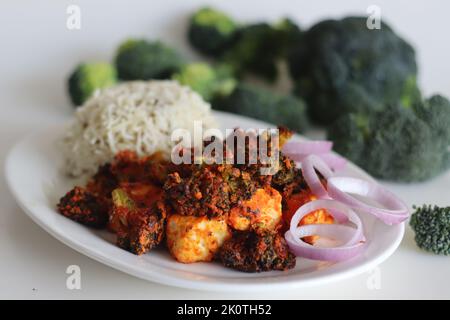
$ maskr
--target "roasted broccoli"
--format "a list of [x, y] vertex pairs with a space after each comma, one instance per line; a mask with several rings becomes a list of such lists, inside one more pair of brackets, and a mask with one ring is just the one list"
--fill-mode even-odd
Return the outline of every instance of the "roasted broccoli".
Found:
[[450, 143], [450, 102], [442, 96], [434, 96], [424, 101], [416, 104], [411, 108], [406, 108], [402, 106], [391, 106], [386, 110], [375, 113], [371, 116], [358, 114], [350, 114], [342, 116], [328, 129], [328, 138], [334, 142], [334, 149], [341, 154], [362, 167], [374, 176], [384, 179], [403, 182], [422, 181], [437, 175], [450, 166], [450, 153], [448, 147]]
[[145, 40], [130, 39], [121, 44], [116, 55], [115, 62], [117, 69], [118, 75], [121, 80], [138, 80], [161, 79], [169, 78], [173, 73], [178, 71], [184, 61], [175, 50], [159, 41], [150, 42]]
[[97, 228], [101, 228], [105, 227], [108, 221], [108, 212], [109, 208], [106, 200], [80, 187], [75, 187], [61, 198], [57, 206], [58, 212], [68, 218], [90, 227]]
[[217, 100], [213, 102], [213, 108], [234, 113], [240, 114], [262, 120], [278, 125], [285, 126], [292, 130], [299, 132], [304, 131], [307, 126], [307, 122], [306, 108], [304, 102], [299, 98], [289, 95], [279, 95], [267, 89], [245, 83], [241, 83], [236, 88], [229, 96]]
[[199, 93], [205, 100], [210, 101], [216, 97], [228, 96], [233, 90], [237, 83], [236, 79], [232, 76], [231, 70], [225, 66], [221, 66], [213, 67], [206, 63], [192, 63], [186, 65], [177, 73], [172, 76], [173, 79], [178, 81], [181, 84], [190, 86], [195, 91]]
[[191, 16], [188, 32], [188, 38], [193, 47], [205, 54], [210, 55], [216, 55], [221, 53], [233, 42], [237, 28], [237, 24], [229, 17], [224, 13], [214, 9], [206, 7], [199, 10]]
[[285, 240], [282, 236], [276, 233], [268, 233], [264, 235], [258, 235], [252, 232], [236, 232], [233, 237], [225, 242], [218, 253], [218, 258], [224, 266], [246, 272], [258, 272], [274, 270], [286, 270], [294, 268], [296, 263], [295, 256], [289, 250]]
[[156, 246], [162, 241], [165, 227], [166, 218], [167, 214], [164, 205], [159, 201], [154, 202], [149, 206], [139, 206], [124, 189], [118, 189], [112, 191], [113, 205], [110, 216], [109, 229], [117, 234], [117, 242], [118, 246], [137, 255], [141, 255], [146, 253]]
[[114, 66], [108, 63], [102, 62], [98, 62], [94, 63], [86, 63], [78, 65], [74, 71], [73, 71], [68, 80], [68, 90], [71, 101], [76, 106], [80, 106], [92, 95], [95, 90], [111, 86], [117, 82], [117, 74]]
[[296, 46], [289, 55], [289, 69], [295, 83], [295, 92], [305, 99], [308, 104], [308, 110], [313, 120], [324, 125], [331, 124], [337, 117], [350, 112], [368, 113], [385, 109], [388, 105], [400, 103], [406, 106], [412, 106], [421, 96], [416, 84], [417, 68], [414, 49], [404, 40], [400, 37], [386, 24], [382, 22], [381, 29], [375, 30], [368, 29], [366, 25], [366, 17], [349, 17], [341, 20], [328, 20], [318, 23], [305, 32]]
[[424, 205], [421, 207], [413, 207], [417, 210], [411, 215], [410, 225], [415, 233], [415, 240], [418, 246], [423, 249], [437, 254], [448, 255], [450, 254], [450, 207], [441, 207], [428, 205]]

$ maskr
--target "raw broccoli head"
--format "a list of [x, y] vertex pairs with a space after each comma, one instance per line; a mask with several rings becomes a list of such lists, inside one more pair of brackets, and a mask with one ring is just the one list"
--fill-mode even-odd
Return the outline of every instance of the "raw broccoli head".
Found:
[[450, 143], [450, 101], [440, 96], [435, 96], [420, 103], [416, 103], [415, 108], [408, 108], [401, 106], [392, 106], [385, 110], [369, 115], [347, 114], [338, 119], [328, 130], [328, 138], [333, 141], [335, 150], [360, 166], [376, 177], [388, 180], [408, 182], [425, 180], [437, 175], [450, 166], [448, 147]]
[[279, 55], [280, 49], [275, 43], [275, 33], [273, 28], [267, 23], [258, 23], [240, 28], [236, 35], [236, 39], [231, 47], [223, 54], [222, 61], [230, 65], [236, 74], [240, 76], [246, 73], [252, 73], [262, 77], [270, 81], [274, 81], [277, 76], [277, 72], [276, 59]]
[[413, 207], [417, 210], [411, 215], [410, 225], [415, 233], [415, 240], [418, 246], [423, 249], [437, 254], [450, 255], [450, 207], [441, 207], [428, 205], [424, 205], [421, 207]]
[[351, 17], [340, 20], [326, 20], [315, 25], [303, 34], [302, 39], [289, 55], [290, 72], [295, 82], [296, 92], [307, 100], [311, 117], [319, 123], [327, 125], [343, 114], [351, 112], [369, 112], [383, 110], [387, 105], [400, 103], [410, 107], [420, 96], [416, 83], [417, 69], [414, 50], [406, 41], [401, 38], [387, 25], [383, 23], [380, 30], [369, 30], [366, 25], [367, 17]]
[[178, 71], [183, 62], [179, 54], [173, 49], [158, 41], [151, 42], [144, 40], [140, 40], [130, 39], [121, 44], [117, 52], [115, 60], [119, 78], [123, 80], [138, 80], [161, 79], [165, 79], [170, 77], [172, 73]]
[[188, 32], [188, 38], [193, 47], [194, 47], [201, 52], [208, 55], [215, 55], [219, 54], [230, 45], [233, 40], [237, 28], [237, 24], [232, 19], [222, 12], [211, 8], [202, 8], [193, 14], [190, 20]]
[[273, 30], [274, 34], [274, 45], [278, 47], [279, 53], [281, 57], [286, 57], [294, 45], [296, 45], [301, 41], [302, 33], [300, 28], [295, 22], [288, 18], [284, 18], [272, 25]]
[[221, 66], [213, 67], [206, 63], [193, 63], [183, 66], [179, 73], [174, 74], [172, 78], [181, 84], [189, 86], [195, 91], [199, 93], [205, 100], [210, 101], [215, 97], [226, 96], [231, 93], [236, 85], [236, 80], [232, 75], [231, 71], [225, 66]]
[[68, 80], [68, 90], [72, 103], [76, 106], [80, 106], [92, 95], [95, 90], [111, 86], [117, 82], [117, 76], [115, 68], [111, 64], [103, 62], [99, 62], [95, 63], [87, 63], [78, 65], [74, 71], [73, 71]]
[[230, 96], [217, 100], [213, 102], [213, 108], [239, 114], [269, 122], [278, 125], [285, 126], [298, 132], [304, 131], [308, 123], [306, 115], [306, 107], [302, 100], [291, 95], [279, 95], [267, 89], [245, 83], [240, 83]]

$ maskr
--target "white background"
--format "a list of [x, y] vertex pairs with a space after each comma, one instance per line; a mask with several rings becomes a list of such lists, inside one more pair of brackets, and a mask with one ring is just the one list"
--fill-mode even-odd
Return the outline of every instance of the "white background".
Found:
[[[112, 59], [114, 50], [120, 42], [130, 36], [162, 39], [178, 48], [188, 57], [195, 59], [195, 55], [185, 42], [186, 19], [190, 12], [204, 3], [211, 3], [231, 13], [236, 19], [249, 21], [272, 20], [287, 15], [295, 19], [305, 28], [321, 19], [356, 14], [365, 15], [367, 6], [377, 4], [382, 9], [382, 18], [416, 47], [420, 72], [419, 80], [426, 95], [437, 92], [450, 96], [450, 48], [448, 18], [450, 2], [442, 0], [422, 1], [295, 1], [291, 0], [263, 1], [188, 1], [184, 0], [144, 1], [0, 1], [0, 167], [4, 165], [4, 158], [9, 148], [23, 135], [69, 119], [73, 111], [66, 96], [65, 83], [68, 74], [79, 61]], [[373, 290], [367, 284], [370, 274], [364, 274], [348, 280], [300, 291], [243, 293], [225, 294], [177, 289], [145, 282], [109, 268], [78, 253], [55, 240], [36, 225], [16, 206], [8, 191], [2, 174], [0, 178], [0, 298], [68, 298], [183, 299], [220, 298], [224, 299], [293, 298], [297, 299], [344, 298], [450, 298], [450, 257], [433, 256], [415, 248], [412, 231], [408, 228], [399, 250], [379, 268], [382, 288]], [[430, 182], [410, 185], [387, 185], [410, 205], [426, 203], [449, 205], [450, 172]], [[73, 264], [80, 265], [82, 274], [82, 290], [66, 290], [66, 267]], [[81, 30], [73, 31], [66, 29], [66, 9], [69, 4], [78, 4], [81, 9]]]

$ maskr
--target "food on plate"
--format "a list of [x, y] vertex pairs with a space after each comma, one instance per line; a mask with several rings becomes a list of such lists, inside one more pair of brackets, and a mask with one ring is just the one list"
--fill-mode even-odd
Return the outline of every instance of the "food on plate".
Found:
[[282, 95], [275, 93], [270, 90], [254, 85], [243, 83], [239, 83], [230, 95], [219, 98], [212, 102], [213, 108], [243, 115], [266, 121], [272, 123], [285, 126], [292, 130], [299, 132], [305, 131], [308, 126], [308, 118], [306, 112], [306, 106], [302, 99], [289, 95]]
[[410, 224], [411, 227], [415, 233], [415, 241], [420, 248], [436, 254], [446, 255], [450, 255], [450, 207], [441, 207], [429, 205], [424, 205], [421, 207], [415, 207], [415, 212], [411, 215]]
[[384, 110], [392, 104], [401, 103], [409, 108], [421, 96], [416, 83], [417, 68], [414, 50], [411, 45], [394, 32], [386, 23], [381, 22], [381, 30], [370, 30], [366, 25], [367, 17], [348, 17], [341, 20], [327, 20], [319, 22], [304, 33], [291, 53], [289, 60], [290, 72], [295, 84], [297, 93], [308, 102], [308, 110], [313, 120], [321, 124], [329, 125], [339, 116], [352, 112], [367, 114], [371, 112]]
[[230, 69], [225, 65], [212, 66], [207, 63], [191, 63], [183, 66], [180, 71], [172, 76], [172, 79], [178, 81], [181, 85], [186, 85], [201, 95], [206, 101], [210, 101], [215, 98], [229, 95], [235, 87], [237, 82], [233, 76]]
[[[118, 152], [111, 161], [98, 167], [97, 171], [88, 182], [86, 188], [77, 186], [61, 199], [57, 207], [59, 212], [74, 220], [91, 226], [107, 228], [111, 232], [116, 234], [117, 246], [141, 256], [164, 242], [172, 256], [181, 263], [206, 262], [216, 259], [224, 242], [234, 237], [239, 240], [239, 234], [255, 233], [257, 242], [248, 241], [248, 245], [257, 245], [258, 253], [254, 256], [258, 260], [257, 265], [244, 267], [249, 271], [282, 270], [293, 267], [295, 263], [293, 256], [288, 254], [286, 245], [280, 232], [283, 224], [282, 215], [282, 192], [292, 188], [287, 186], [301, 180], [301, 171], [293, 168], [294, 164], [284, 156], [279, 157], [279, 171], [274, 175], [262, 175], [259, 170], [268, 164], [257, 162], [252, 164], [247, 156], [245, 163], [216, 163], [208, 164], [205, 157], [201, 163], [175, 165], [157, 153], [142, 157], [130, 150]], [[283, 145], [293, 133], [282, 128], [279, 144]], [[251, 144], [250, 140], [245, 142], [244, 153], [249, 155]], [[103, 218], [101, 224], [94, 219], [101, 213]], [[260, 142], [271, 138], [263, 133]], [[225, 153], [230, 151], [226, 143], [223, 147]], [[305, 183], [300, 183], [299, 188], [306, 187]], [[236, 129], [236, 135], [244, 133]], [[72, 194], [81, 195], [75, 199]], [[84, 214], [80, 219], [79, 210]], [[295, 175], [288, 173], [295, 170]]]
[[110, 162], [119, 151], [126, 150], [131, 150], [141, 157], [159, 152], [168, 159], [175, 142], [171, 141], [171, 134], [174, 129], [183, 128], [193, 134], [194, 121], [200, 121], [204, 129], [215, 126], [215, 121], [211, 113], [210, 106], [195, 92], [188, 87], [179, 85], [176, 81], [162, 80], [154, 80], [146, 82], [141, 81], [127, 82], [99, 91], [81, 107], [77, 109], [74, 122], [68, 129], [62, 142], [62, 148], [66, 161], [66, 171], [73, 176], [78, 176], [84, 173], [92, 174], [96, 172], [99, 166]]
[[227, 240], [220, 249], [218, 253], [218, 257], [224, 266], [246, 272], [258, 272], [274, 270], [285, 270], [292, 269], [296, 263], [295, 256], [290, 252], [285, 240], [279, 233], [271, 233], [259, 234], [252, 232], [236, 232], [231, 239]]
[[231, 44], [234, 39], [238, 26], [236, 22], [224, 13], [218, 10], [208, 7], [204, 7], [195, 12], [190, 19], [188, 30], [188, 37], [191, 45], [201, 52], [208, 55], [215, 55], [220, 54]]
[[116, 55], [115, 60], [118, 76], [121, 80], [139, 80], [162, 79], [168, 79], [175, 72], [177, 72], [183, 63], [181, 56], [172, 48], [159, 41], [149, 41], [141, 39], [129, 39], [121, 44], [118, 49]]
[[[295, 255], [314, 260], [339, 261], [347, 260], [359, 255], [365, 250], [366, 244], [364, 233], [364, 227], [358, 213], [354, 210], [368, 214], [388, 225], [403, 223], [409, 217], [409, 210], [405, 203], [376, 182], [346, 176], [336, 175], [336, 170], [341, 170], [344, 164], [339, 157], [329, 157], [332, 144], [328, 141], [310, 141], [308, 142], [288, 142], [281, 148], [286, 156], [301, 159], [301, 172], [309, 190], [317, 199], [301, 204], [290, 219], [289, 224], [289, 229], [284, 235], [290, 249]], [[323, 246], [322, 242], [332, 239], [335, 245], [331, 246]], [[334, 223], [329, 223], [329, 214], [332, 218]], [[375, 206], [369, 203], [378, 203]], [[314, 223], [318, 220], [322, 223]]]
[[[304, 189], [299, 192], [295, 193], [286, 198], [283, 208], [283, 219], [286, 226], [289, 226], [292, 219], [298, 208], [311, 201], [317, 200], [317, 197], [311, 192], [307, 189]], [[299, 225], [316, 224], [332, 224], [335, 222], [333, 217], [327, 210], [323, 209], [320, 209], [313, 211], [301, 219]], [[301, 239], [304, 241], [313, 244], [320, 236], [314, 235], [312, 236], [307, 236]]]
[[168, 217], [166, 231], [167, 247], [171, 255], [178, 261], [183, 263], [206, 262], [212, 261], [215, 255], [225, 241], [231, 236], [231, 232], [224, 217], [192, 216], [193, 215], [170, 214]]
[[163, 238], [166, 221], [166, 213], [165, 208], [160, 202], [156, 201], [149, 205], [145, 206], [136, 204], [133, 200], [131, 195], [129, 195], [121, 189], [117, 189], [112, 194], [114, 203], [110, 218], [112, 223], [116, 216], [120, 225], [116, 232], [117, 236], [117, 242], [118, 246], [131, 252], [138, 255], [144, 254], [161, 243]]
[[[281, 128], [278, 143], [283, 151], [274, 148], [271, 142], [274, 138], [265, 131], [255, 135], [255, 141], [249, 135], [240, 151], [245, 155], [244, 162], [211, 162], [209, 156], [203, 155], [198, 162], [176, 164], [167, 160], [158, 153], [142, 157], [129, 150], [119, 152], [110, 163], [102, 164], [84, 189], [77, 186], [61, 199], [57, 207], [60, 213], [78, 222], [96, 227], [105, 227], [116, 235], [117, 246], [141, 256], [164, 243], [171, 254], [176, 260], [183, 263], [206, 262], [217, 260], [228, 267], [247, 272], [257, 272], [273, 270], [286, 270], [295, 266], [294, 255], [316, 260], [343, 261], [361, 254], [366, 246], [362, 222], [354, 209], [368, 213], [388, 224], [402, 223], [408, 216], [408, 208], [391, 193], [375, 183], [350, 177], [338, 176], [319, 155], [325, 156], [331, 149], [331, 142], [289, 142], [292, 132]], [[264, 143], [268, 143], [268, 153], [279, 153], [274, 159], [278, 172], [263, 174], [270, 163], [261, 162], [261, 155], [258, 151], [255, 158], [250, 157], [253, 146], [260, 150]], [[232, 136], [228, 136], [221, 145], [224, 160], [237, 160], [238, 154], [233, 151], [228, 144], [245, 132], [240, 129], [235, 129]], [[355, 198], [351, 194], [367, 197], [382, 207], [375, 207]], [[299, 169], [290, 157], [297, 157], [308, 152]], [[195, 160], [195, 147], [184, 149], [179, 152], [190, 152], [190, 160]], [[328, 239], [338, 243], [333, 247], [323, 247]], [[338, 166], [332, 165], [339, 159], [331, 157], [328, 161], [333, 168]], [[204, 140], [205, 148], [213, 142]], [[99, 222], [98, 214], [104, 219]]]
[[105, 227], [108, 221], [108, 203], [101, 197], [99, 197], [85, 189], [80, 187], [76, 187], [71, 190], [64, 196], [59, 201], [57, 209], [62, 215], [80, 223], [91, 227], [100, 228]]
[[77, 66], [68, 79], [68, 92], [73, 105], [78, 106], [82, 105], [96, 90], [109, 87], [117, 83], [117, 74], [114, 66], [105, 62], [96, 62], [92, 63], [84, 63]]
[[328, 138], [334, 142], [335, 150], [373, 175], [383, 179], [408, 182], [413, 181], [422, 181], [434, 177], [450, 167], [450, 153], [448, 147], [450, 143], [450, 101], [441, 96], [437, 95], [416, 104], [410, 109], [403, 106], [393, 107], [370, 116], [358, 114], [350, 114], [342, 117], [332, 125], [328, 132]]
[[259, 234], [269, 231], [275, 230], [280, 224], [282, 216], [282, 212], [281, 208], [282, 198], [281, 194], [276, 190], [271, 187], [257, 189], [250, 198], [250, 199], [242, 201], [240, 205], [234, 207], [229, 211], [228, 218], [228, 222], [233, 229], [241, 231], [253, 231]]

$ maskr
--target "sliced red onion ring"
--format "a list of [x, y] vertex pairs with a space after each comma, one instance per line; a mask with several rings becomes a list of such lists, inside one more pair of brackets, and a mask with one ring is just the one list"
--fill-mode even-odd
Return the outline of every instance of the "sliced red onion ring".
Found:
[[345, 168], [347, 164], [347, 159], [343, 158], [343, 157], [336, 154], [330, 153], [326, 153], [324, 154], [318, 154], [317, 156], [321, 158], [329, 167], [335, 171], [337, 171], [341, 170]]
[[291, 141], [284, 144], [282, 148], [283, 153], [292, 155], [299, 154], [306, 155], [313, 154], [326, 153], [331, 151], [333, 143], [331, 141], [327, 141]]
[[317, 235], [317, 236], [329, 238], [334, 239], [338, 239], [342, 241], [344, 245], [352, 245], [365, 240], [364, 236], [360, 234], [356, 234], [355, 227], [343, 224], [310, 224], [297, 227], [296, 232], [296, 238], [300, 238]]
[[[362, 222], [356, 213], [351, 209], [345, 205], [334, 200], [322, 199], [309, 202], [299, 208], [291, 219], [290, 230], [286, 232], [285, 237], [290, 249], [295, 255], [315, 260], [336, 261], [342, 261], [353, 257], [361, 253], [364, 248], [364, 239]], [[312, 225], [298, 226], [302, 218], [309, 213], [319, 209], [326, 209], [332, 214], [339, 212], [346, 214], [348, 216], [348, 220], [354, 224], [354, 228], [344, 225]], [[302, 237], [309, 235], [315, 235], [318, 234], [328, 234], [334, 237], [340, 236], [344, 238], [344, 244], [340, 246], [329, 248], [313, 246], [301, 240]], [[353, 229], [353, 235], [352, 232], [349, 228]]]
[[[376, 183], [356, 178], [348, 177], [330, 177], [327, 181], [328, 194], [332, 198], [345, 204], [354, 209], [358, 209], [373, 215], [380, 219], [385, 223], [390, 225], [400, 223], [406, 220], [409, 215], [408, 207], [397, 197], [392, 193], [380, 185]], [[365, 203], [357, 199], [349, 194], [356, 194], [373, 200], [386, 208], [379, 208]]]
[[316, 155], [310, 155], [302, 161], [301, 169], [303, 176], [306, 182], [311, 190], [313, 194], [319, 198], [329, 198], [327, 191], [320, 180], [316, 170], [320, 172], [325, 179], [331, 178], [334, 174], [326, 163]]
[[338, 262], [347, 260], [352, 258], [362, 253], [365, 248], [365, 244], [363, 242], [350, 246], [329, 248], [321, 247], [315, 247], [308, 244], [304, 242], [301, 245], [295, 242], [296, 237], [293, 237], [290, 231], [286, 231], [285, 238], [292, 253], [297, 256], [303, 257], [308, 259], [317, 260]]
[[[347, 160], [344, 158], [338, 155], [331, 153], [324, 153], [320, 154], [315, 154], [315, 155], [323, 160], [329, 167], [335, 171], [337, 171], [341, 170], [345, 168], [347, 164]], [[285, 155], [289, 157], [291, 159], [297, 162], [301, 162], [307, 157], [312, 154], [291, 154], [285, 153]]]

